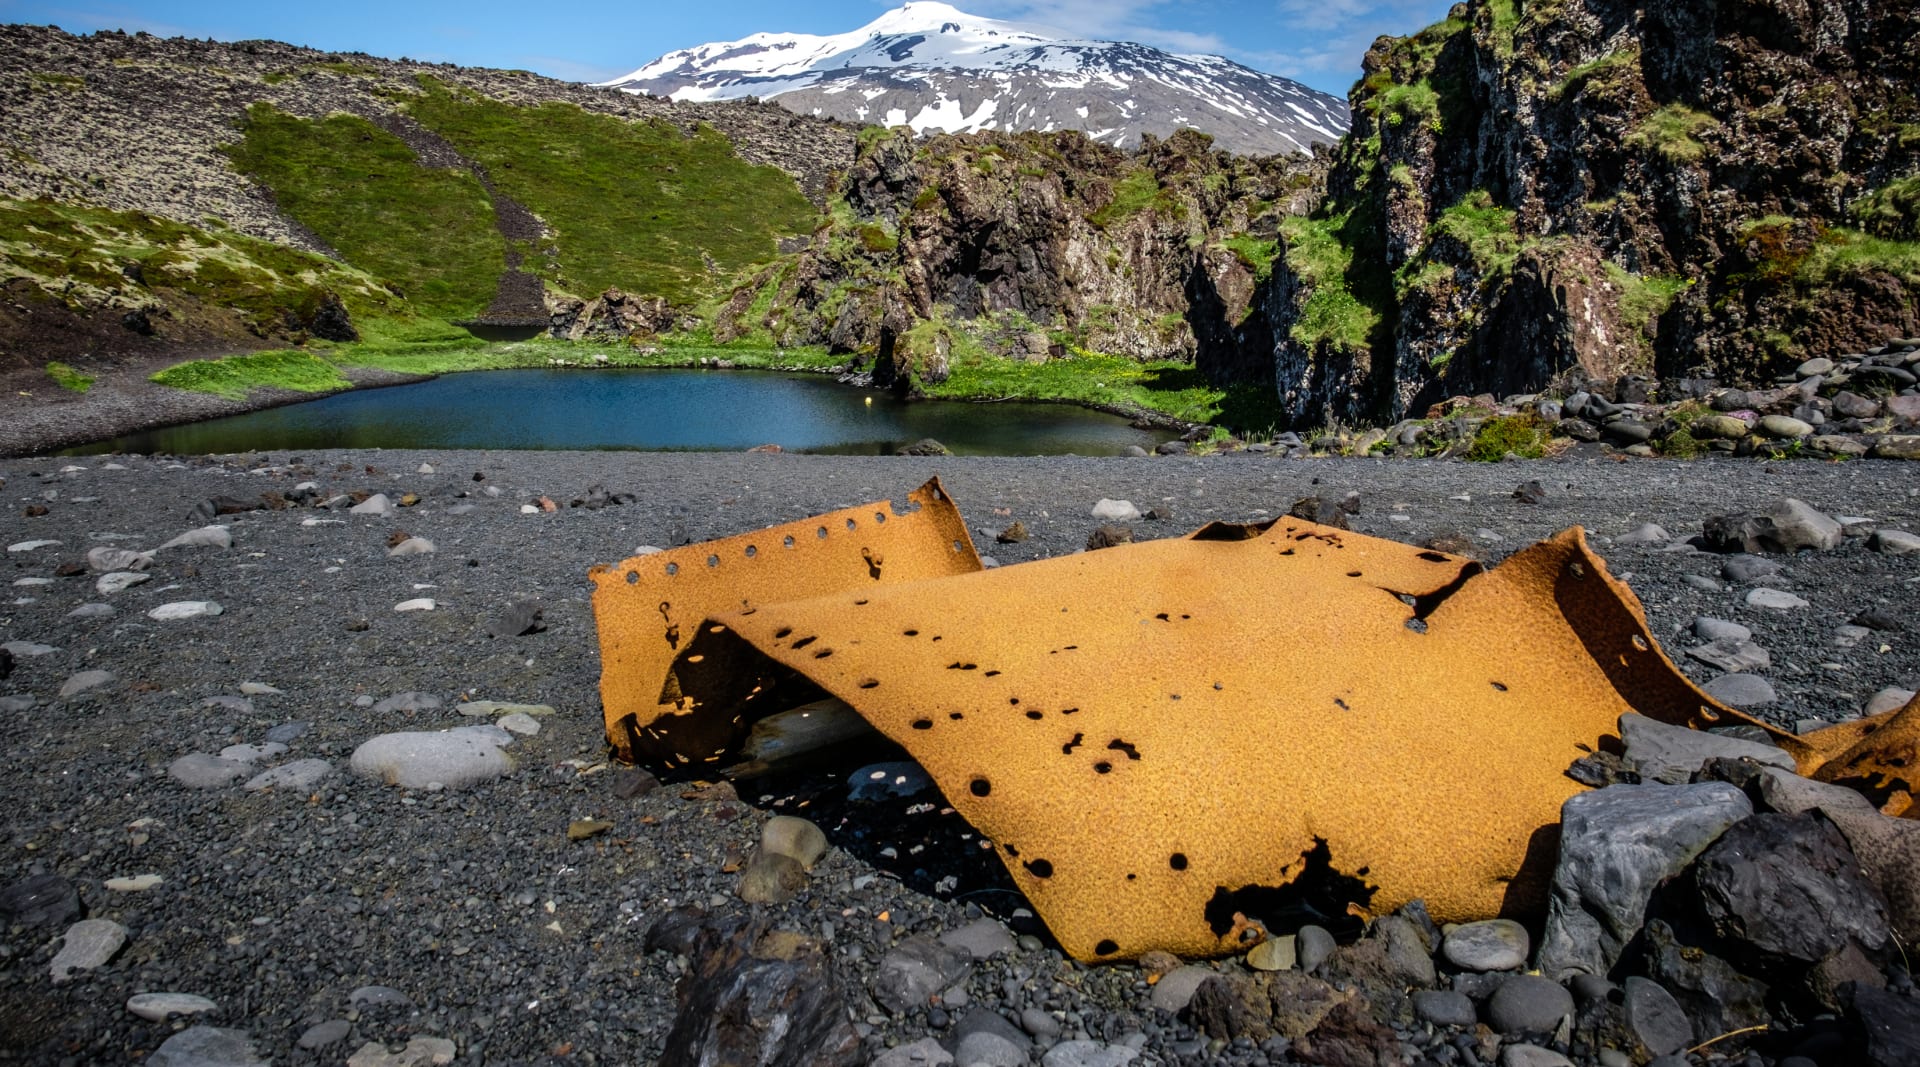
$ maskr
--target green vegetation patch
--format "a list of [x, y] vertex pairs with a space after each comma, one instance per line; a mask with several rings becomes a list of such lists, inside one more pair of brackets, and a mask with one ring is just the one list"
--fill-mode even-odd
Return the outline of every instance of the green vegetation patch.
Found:
[[281, 209], [314, 231], [353, 264], [394, 285], [421, 311], [453, 318], [477, 314], [490, 303], [505, 265], [505, 243], [495, 229], [491, 202], [480, 182], [464, 171], [425, 168], [405, 143], [359, 116], [337, 113], [320, 120], [305, 120], [258, 103], [249, 109], [242, 142], [227, 149], [237, 168], [272, 188]]
[[1258, 282], [1265, 282], [1270, 278], [1273, 266], [1280, 253], [1279, 243], [1275, 240], [1259, 238], [1248, 234], [1236, 234], [1221, 241], [1222, 246], [1234, 252], [1241, 263], [1252, 270]]
[[1633, 273], [1610, 261], [1603, 265], [1607, 278], [1619, 293], [1620, 323], [1641, 348], [1644, 357], [1649, 361], [1645, 369], [1651, 369], [1653, 329], [1659, 318], [1665, 314], [1679, 294], [1692, 284], [1686, 277], [1675, 275], [1642, 275]]
[[1115, 183], [1112, 200], [1087, 217], [1094, 226], [1106, 229], [1123, 222], [1154, 206], [1161, 199], [1163, 190], [1156, 176], [1145, 167], [1130, 172]]
[[311, 353], [289, 350], [256, 353], [211, 360], [188, 361], [163, 369], [150, 377], [156, 383], [185, 390], [214, 394], [231, 399], [242, 399], [254, 388], [275, 388], [309, 393], [337, 391], [351, 387], [335, 365]]
[[1680, 165], [1698, 162], [1705, 156], [1707, 149], [1698, 136], [1719, 127], [1720, 122], [1711, 115], [1673, 102], [1649, 114], [1625, 139], [1629, 146], [1651, 152], [1670, 163]]
[[[716, 283], [709, 261], [721, 279], [776, 256], [778, 237], [811, 233], [818, 215], [791, 177], [774, 167], [753, 165], [740, 158], [724, 135], [704, 125], [691, 136], [664, 122], [633, 123], [559, 102], [520, 108], [422, 79], [426, 94], [410, 101], [412, 115], [484, 167], [499, 189], [539, 216], [551, 231], [555, 266], [546, 276], [557, 288], [588, 297], [613, 287], [691, 304]], [[546, 257], [535, 257], [533, 269], [541, 269]]]
[[86, 393], [96, 381], [96, 377], [88, 375], [65, 363], [51, 360], [45, 367], [46, 373], [58, 386], [69, 391], [82, 394]]
[[1366, 289], [1364, 278], [1356, 293], [1353, 248], [1343, 234], [1352, 220], [1350, 212], [1323, 218], [1288, 217], [1281, 222], [1289, 268], [1312, 286], [1312, 292], [1291, 332], [1294, 341], [1307, 345], [1323, 343], [1352, 352], [1366, 351], [1383, 315], [1374, 301], [1361, 299]]
[[151, 306], [158, 290], [169, 290], [191, 296], [208, 305], [237, 310], [261, 333], [288, 325], [288, 318], [305, 323], [329, 300], [337, 295], [357, 321], [362, 315], [398, 312], [402, 301], [370, 277], [324, 257], [223, 230], [213, 231], [137, 212], [121, 212], [73, 204], [0, 200], [0, 278], [22, 278], [49, 297], [79, 308]]
[[1920, 286], [1920, 241], [1892, 240], [1841, 227], [1830, 227], [1820, 231], [1809, 254], [1799, 263], [1796, 280], [1805, 285], [1817, 287], [1831, 284], [1843, 278], [1881, 272], [1895, 276], [1908, 286]]
[[1639, 66], [1640, 52], [1636, 46], [1607, 53], [1589, 61], [1577, 65], [1570, 69], [1562, 80], [1549, 90], [1550, 97], [1559, 100], [1578, 93], [1591, 84], [1609, 83], [1617, 74], [1635, 69]]
[[1897, 179], [1865, 196], [1852, 205], [1852, 213], [1866, 231], [1877, 237], [1901, 239], [1920, 239], [1920, 174]]
[[1503, 274], [1510, 270], [1525, 244], [1517, 233], [1515, 212], [1495, 204], [1490, 193], [1484, 190], [1474, 190], [1463, 196], [1460, 201], [1445, 210], [1429, 229], [1428, 236], [1430, 242], [1446, 236], [1465, 246], [1474, 262], [1482, 267], [1487, 274]]
[[1542, 457], [1551, 438], [1550, 430], [1538, 417], [1529, 414], [1489, 418], [1477, 432], [1465, 456], [1473, 461], [1492, 462], [1502, 460], [1509, 454], [1525, 459], [1536, 459]]

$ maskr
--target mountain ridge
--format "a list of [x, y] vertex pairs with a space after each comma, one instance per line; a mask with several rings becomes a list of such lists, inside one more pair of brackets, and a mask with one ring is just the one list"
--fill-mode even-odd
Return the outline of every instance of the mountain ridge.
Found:
[[759, 32], [737, 41], [709, 43], [667, 54], [604, 86], [687, 102], [757, 97], [805, 114], [933, 132], [1080, 130], [1094, 140], [1121, 148], [1137, 147], [1144, 132], [1165, 138], [1184, 126], [1203, 130], [1222, 147], [1240, 154], [1295, 152], [1335, 142], [1349, 124], [1345, 102], [1282, 77], [1253, 70], [1217, 56], [1176, 54], [1134, 43], [1088, 40], [1042, 26], [983, 18], [931, 0], [914, 0], [851, 32], [829, 35]]

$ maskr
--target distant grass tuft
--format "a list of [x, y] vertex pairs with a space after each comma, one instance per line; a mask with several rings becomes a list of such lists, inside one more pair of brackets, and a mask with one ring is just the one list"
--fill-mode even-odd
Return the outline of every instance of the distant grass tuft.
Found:
[[255, 353], [212, 360], [187, 361], [164, 369], [151, 376], [151, 380], [159, 384], [190, 391], [208, 393], [232, 399], [243, 399], [254, 388], [276, 388], [302, 392], [328, 392], [349, 388], [350, 384], [333, 364], [313, 354], [301, 351], [284, 350]]
[[1529, 414], [1490, 418], [1478, 431], [1466, 455], [1471, 461], [1494, 462], [1504, 459], [1509, 453], [1524, 459], [1536, 459], [1544, 456], [1550, 435], [1543, 422], [1535, 416]]
[[49, 377], [61, 388], [80, 394], [86, 393], [96, 381], [96, 377], [88, 375], [63, 362], [53, 361], [46, 365], [45, 370]]

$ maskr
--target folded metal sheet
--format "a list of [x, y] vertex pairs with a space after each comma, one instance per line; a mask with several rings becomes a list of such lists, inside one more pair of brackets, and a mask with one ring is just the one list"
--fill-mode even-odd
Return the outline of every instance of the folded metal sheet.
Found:
[[710, 614], [751, 615], [760, 605], [973, 572], [982, 566], [963, 521], [937, 477], [911, 493], [900, 511], [884, 500], [746, 534], [633, 558], [589, 571], [602, 654], [602, 698], [609, 741], [622, 760], [641, 758], [676, 766], [712, 763], [745, 739], [751, 724], [688, 715], [689, 706], [673, 688], [670, 667]]

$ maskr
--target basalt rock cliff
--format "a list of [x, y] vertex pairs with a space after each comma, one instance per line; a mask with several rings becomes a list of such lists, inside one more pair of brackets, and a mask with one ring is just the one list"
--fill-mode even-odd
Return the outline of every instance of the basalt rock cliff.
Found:
[[1296, 423], [1392, 421], [1446, 395], [1533, 391], [1559, 376], [1767, 381], [1809, 356], [1855, 351], [1920, 328], [1920, 195], [1919, 6], [1858, 0], [1650, 0], [1473, 0], [1418, 35], [1377, 41], [1351, 98], [1354, 127], [1339, 149], [1323, 203], [1311, 215], [1284, 220], [1285, 248], [1256, 307], [1270, 324], [1280, 397]]

